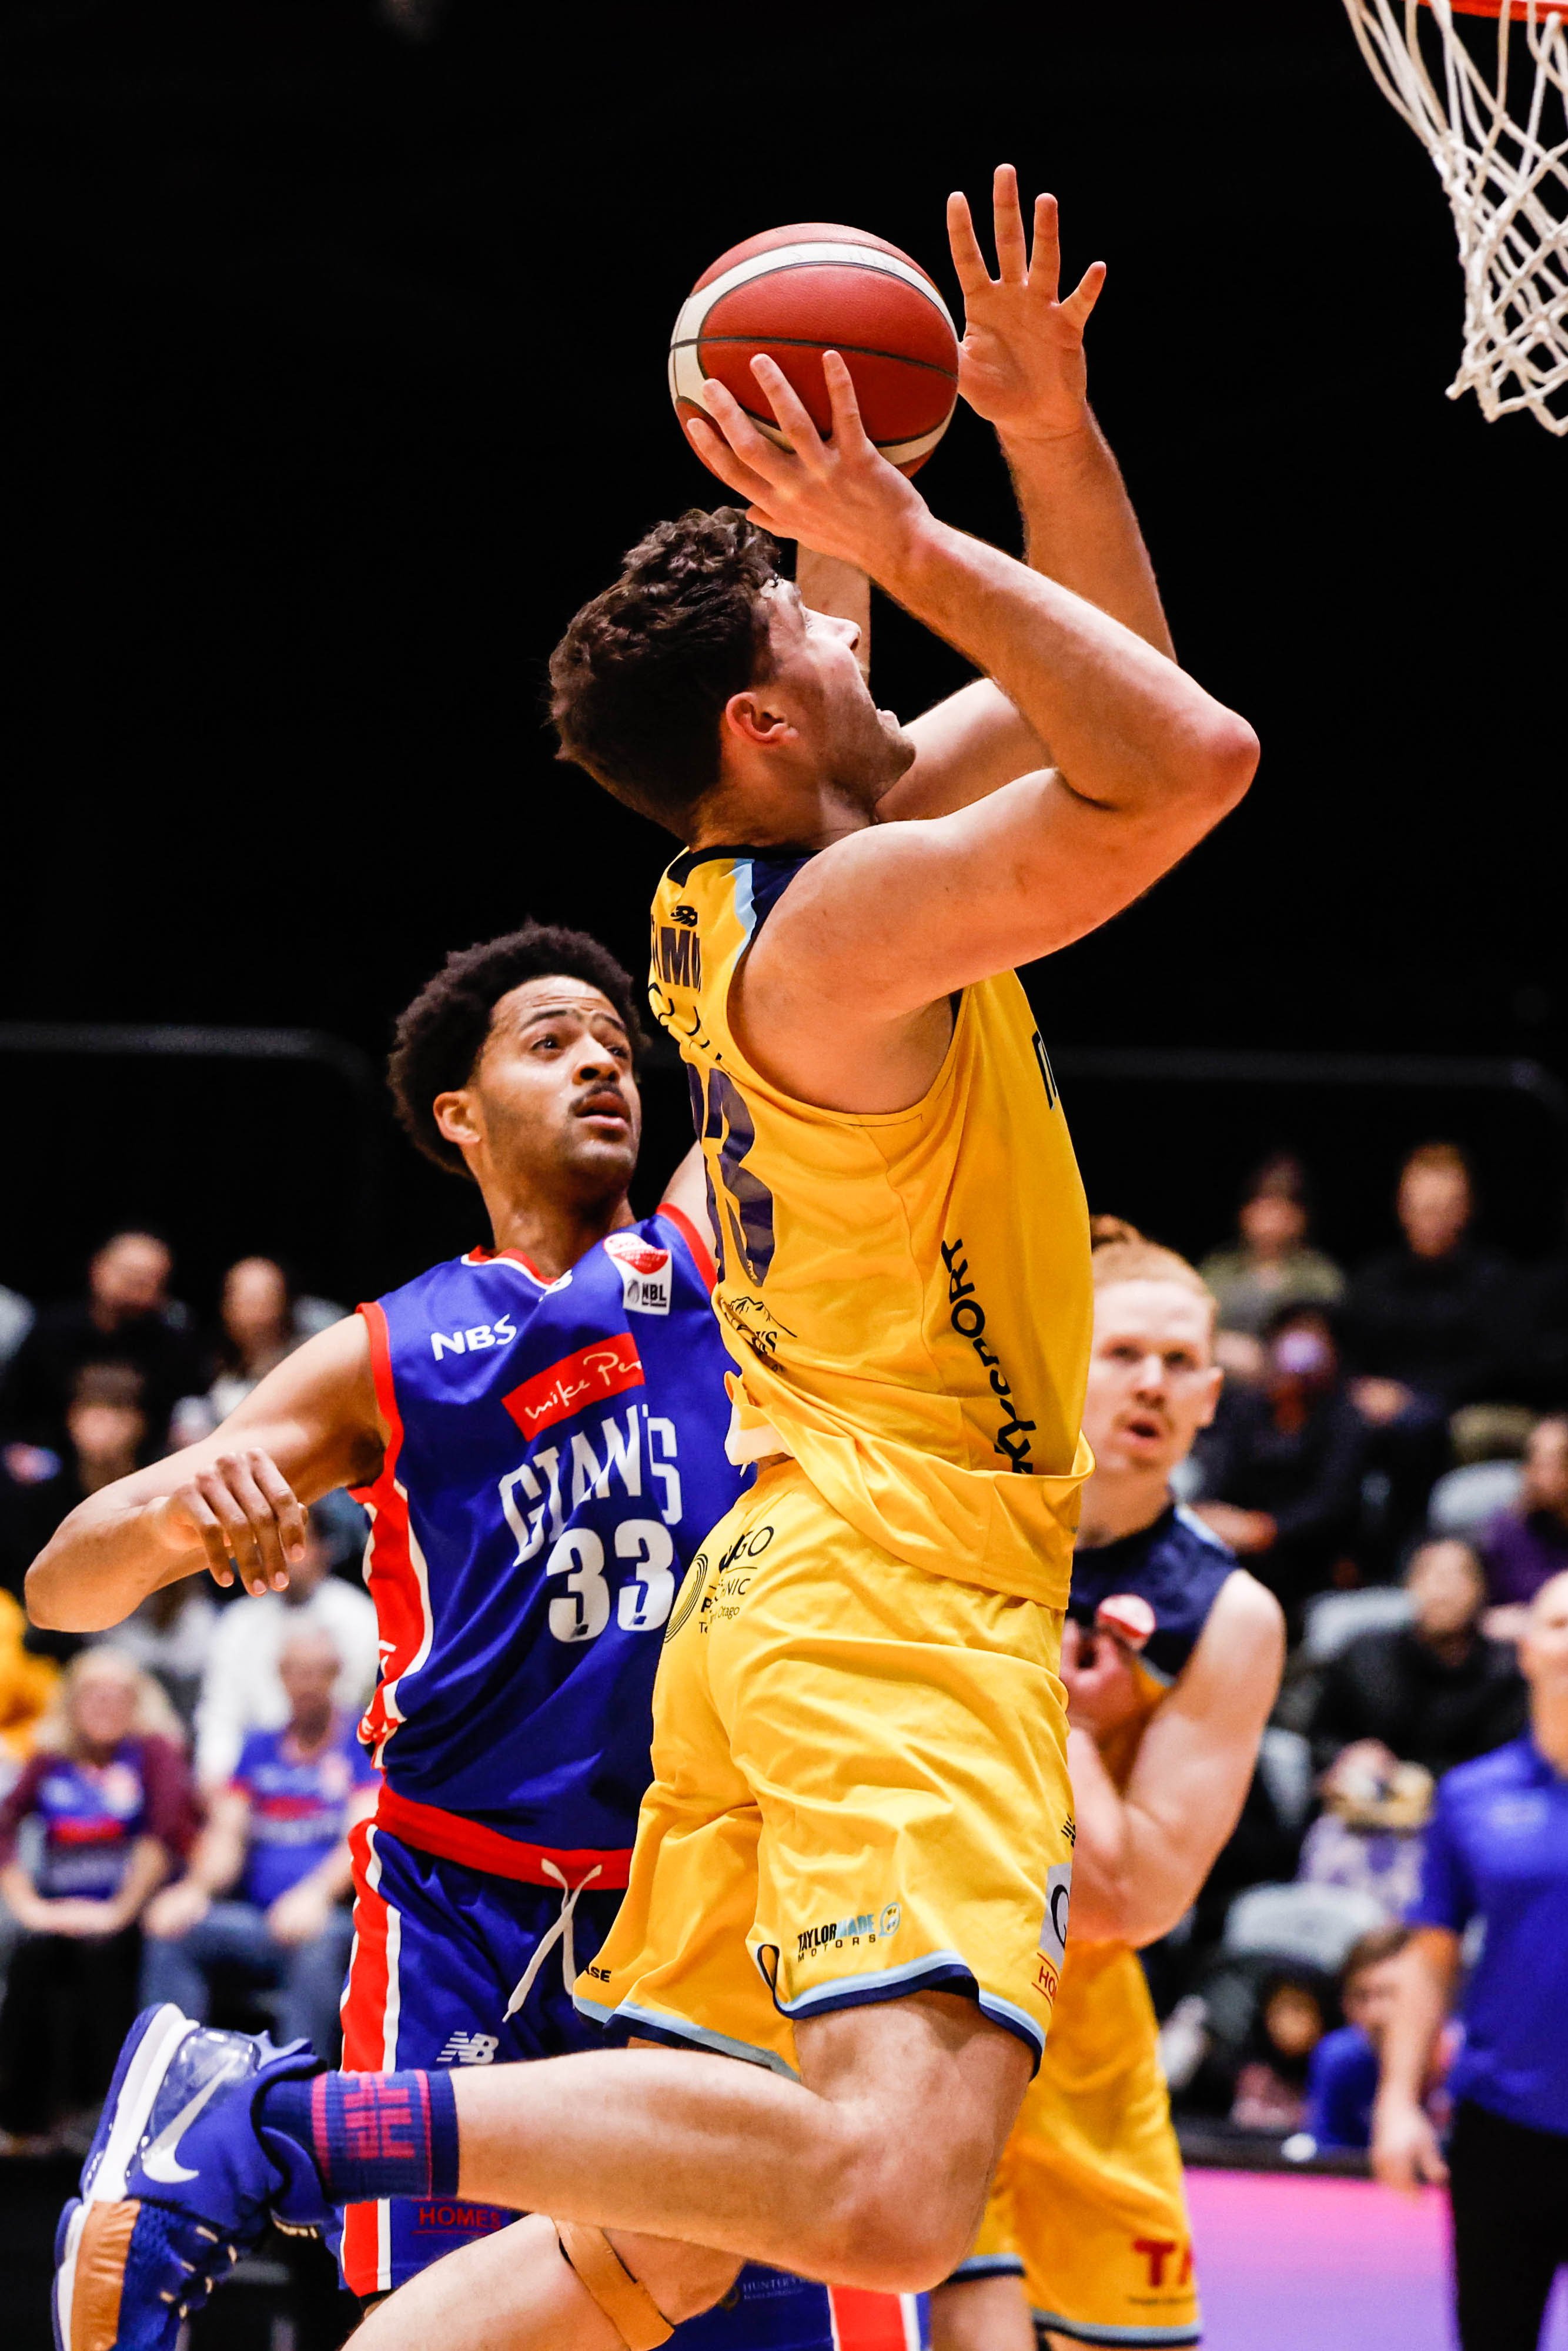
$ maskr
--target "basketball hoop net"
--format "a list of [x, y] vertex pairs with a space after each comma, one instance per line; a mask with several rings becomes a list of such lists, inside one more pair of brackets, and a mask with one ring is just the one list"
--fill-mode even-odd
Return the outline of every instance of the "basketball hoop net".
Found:
[[[1526, 408], [1555, 435], [1568, 434], [1568, 38], [1563, 0], [1343, 0], [1348, 15], [1378, 87], [1427, 147], [1436, 166], [1454, 217], [1465, 284], [1464, 350], [1448, 398], [1473, 390], [1487, 420]], [[1497, 17], [1495, 85], [1476, 61], [1455, 23], [1455, 12]], [[1511, 39], [1517, 57], [1521, 42], [1533, 70], [1522, 120], [1508, 110]], [[1439, 55], [1434, 75], [1423, 53], [1423, 24], [1435, 25]]]

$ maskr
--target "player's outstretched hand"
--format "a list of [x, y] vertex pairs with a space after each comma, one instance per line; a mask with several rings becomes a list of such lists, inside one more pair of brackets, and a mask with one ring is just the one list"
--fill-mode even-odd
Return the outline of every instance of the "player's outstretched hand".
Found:
[[706, 381], [703, 393], [712, 419], [690, 419], [686, 427], [703, 460], [746, 504], [749, 518], [779, 537], [799, 539], [820, 552], [854, 565], [873, 577], [899, 557], [927, 508], [916, 489], [879, 452], [865, 434], [848, 367], [839, 353], [829, 350], [822, 361], [832, 416], [832, 436], [824, 442], [781, 369], [764, 354], [753, 358], [751, 369], [789, 445], [780, 449], [762, 433], [722, 383]]
[[1060, 254], [1056, 197], [1042, 193], [1035, 202], [1032, 252], [1026, 235], [1015, 170], [1005, 163], [993, 175], [993, 215], [998, 277], [992, 279], [977, 242], [967, 196], [956, 192], [948, 198], [947, 223], [953, 262], [965, 298], [966, 321], [959, 359], [959, 392], [978, 413], [995, 425], [1004, 441], [1057, 438], [1082, 428], [1087, 384], [1082, 333], [1106, 277], [1105, 264], [1092, 262], [1068, 299], [1059, 301]]
[[269, 1455], [256, 1447], [221, 1455], [150, 1508], [149, 1516], [156, 1534], [172, 1553], [188, 1552], [198, 1541], [205, 1552], [209, 1571], [221, 1586], [232, 1584], [235, 1573], [254, 1594], [287, 1587], [290, 1569], [305, 1557], [306, 1510]]

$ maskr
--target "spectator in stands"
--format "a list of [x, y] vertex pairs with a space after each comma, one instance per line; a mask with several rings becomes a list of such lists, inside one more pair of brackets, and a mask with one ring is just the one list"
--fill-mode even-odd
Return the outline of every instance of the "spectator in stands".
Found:
[[[1442, 1784], [1427, 1843], [1422, 1891], [1409, 1916], [1415, 1928], [1384, 2034], [1381, 2085], [1374, 2112], [1373, 2166], [1385, 2183], [1414, 2195], [1424, 2181], [1449, 2180], [1458, 2330], [1465, 2351], [1528, 2351], [1536, 2345], [1555, 2273], [1568, 2252], [1568, 1577], [1556, 1577], [1535, 1595], [1519, 1657], [1530, 1688], [1530, 1728], [1512, 1742], [1453, 1771]], [[1460, 1975], [1469, 1930], [1479, 1926], [1483, 1938], [1459, 2000], [1465, 2037], [1449, 2078], [1455, 2115], [1446, 2166], [1422, 2095]]]
[[1301, 1304], [1279, 1309], [1270, 1325], [1263, 1382], [1257, 1388], [1238, 1387], [1225, 1400], [1198, 1451], [1205, 1498], [1196, 1508], [1210, 1526], [1276, 1593], [1298, 1625], [1303, 1599], [1326, 1586], [1355, 1533], [1365, 1441], [1363, 1425], [1345, 1395], [1333, 1328], [1323, 1308]]
[[1381, 2045], [1401, 1979], [1397, 1960], [1410, 1941], [1410, 1928], [1396, 1922], [1361, 1936], [1347, 1955], [1341, 1976], [1341, 2004], [1346, 2022], [1319, 2041], [1309, 2062], [1303, 2127], [1321, 2150], [1364, 2150], [1370, 2146], [1373, 2108], [1378, 2086]]
[[113, 1645], [157, 1679], [170, 1700], [184, 1731], [193, 1733], [194, 1717], [221, 1615], [205, 1578], [193, 1575], [154, 1592], [112, 1632]]
[[349, 1719], [335, 1709], [332, 1695], [341, 1659], [325, 1630], [307, 1625], [285, 1635], [277, 1666], [290, 1709], [283, 1729], [252, 1732], [246, 1740], [233, 1779], [211, 1802], [208, 1821], [183, 1878], [156, 1895], [147, 1912], [141, 1984], [143, 2003], [172, 2001], [199, 2021], [208, 2017], [212, 1977], [218, 1971], [282, 1992], [277, 2038], [306, 2037], [328, 2064], [336, 2062], [339, 2044], [338, 2007], [353, 1929], [345, 1901], [352, 1882], [347, 1833], [372, 1806], [376, 1776]]
[[[1521, 1491], [1516, 1506], [1493, 1518], [1482, 1531], [1479, 1547], [1486, 1573], [1488, 1595], [1495, 1610], [1522, 1610], [1546, 1582], [1568, 1570], [1568, 1415], [1553, 1415], [1537, 1422], [1527, 1445]], [[1494, 1622], [1490, 1629], [1501, 1635], [1521, 1629], [1521, 1620]]]
[[1366, 1420], [1380, 1426], [1422, 1412], [1444, 1419], [1461, 1405], [1502, 1395], [1507, 1389], [1514, 1280], [1507, 1262], [1469, 1238], [1476, 1205], [1469, 1164], [1455, 1144], [1433, 1142], [1412, 1152], [1402, 1169], [1396, 1199], [1404, 1246], [1367, 1262], [1353, 1281], [1346, 1301], [1347, 1342], [1358, 1374], [1352, 1395]]
[[38, 1726], [54, 1698], [58, 1669], [48, 1658], [30, 1653], [26, 1646], [26, 1622], [21, 1606], [9, 1592], [0, 1592], [0, 1798], [10, 1792], [34, 1746]]
[[1391, 1919], [1403, 1914], [1418, 1890], [1422, 1835], [1433, 1802], [1434, 1775], [1420, 1763], [1399, 1761], [1380, 1740], [1358, 1739], [1343, 1747], [1318, 1783], [1323, 1806], [1302, 1841], [1297, 1882], [1347, 1889], [1374, 1897]]
[[[84, 2143], [85, 2118], [107, 2090], [119, 2046], [136, 2012], [141, 1916], [146, 1902], [183, 1855], [192, 1823], [192, 1798], [174, 1721], [157, 1685], [108, 1646], [85, 1651], [66, 1671], [55, 1707], [39, 1729], [37, 1750], [0, 1809], [0, 1890], [23, 1932], [11, 1961], [0, 2021], [0, 2126], [13, 2145], [36, 2146], [64, 2131], [66, 2144]], [[18, 1857], [18, 1834], [27, 1822], [35, 1823], [41, 1855], [33, 1871]]]
[[1281, 1307], [1301, 1303], [1333, 1303], [1346, 1288], [1343, 1273], [1329, 1258], [1308, 1245], [1310, 1197], [1305, 1170], [1293, 1155], [1280, 1153], [1268, 1160], [1254, 1174], [1246, 1189], [1238, 1216], [1239, 1245], [1209, 1255], [1199, 1270], [1218, 1301], [1220, 1329], [1260, 1337]]
[[165, 1243], [146, 1232], [128, 1231], [114, 1236], [92, 1257], [86, 1301], [42, 1309], [9, 1365], [0, 1405], [5, 1433], [62, 1450], [67, 1413], [83, 1366], [110, 1363], [127, 1364], [140, 1374], [152, 1440], [161, 1446], [174, 1401], [195, 1384], [200, 1358], [187, 1330], [185, 1311], [169, 1295], [172, 1259]]
[[1281, 1962], [1263, 1981], [1236, 2085], [1229, 2119], [1238, 2126], [1282, 2136], [1297, 2130], [1304, 2112], [1310, 2061], [1328, 2028], [1332, 2004], [1331, 1980], [1302, 1962]]
[[26, 1569], [66, 1515], [86, 1497], [140, 1466], [149, 1431], [140, 1373], [127, 1362], [85, 1364], [74, 1374], [60, 1450], [22, 1440], [13, 1441], [0, 1455], [0, 1584], [20, 1596]]
[[35, 1320], [35, 1311], [30, 1301], [16, 1291], [0, 1283], [0, 1375], [14, 1356]]
[[1470, 1546], [1454, 1538], [1427, 1541], [1414, 1554], [1405, 1577], [1415, 1612], [1409, 1624], [1364, 1632], [1352, 1640], [1326, 1667], [1307, 1729], [1320, 1767], [1349, 1768], [1344, 1750], [1354, 1750], [1349, 1762], [1391, 1779], [1399, 1762], [1418, 1764], [1436, 1777], [1517, 1737], [1525, 1719], [1526, 1695], [1510, 1645], [1491, 1639], [1479, 1627], [1487, 1593], [1480, 1562]]
[[246, 1740], [253, 1731], [280, 1729], [289, 1718], [289, 1706], [277, 1672], [277, 1661], [286, 1635], [308, 1625], [326, 1631], [342, 1662], [336, 1687], [336, 1704], [344, 1714], [358, 1716], [373, 1687], [379, 1657], [374, 1605], [365, 1592], [331, 1574], [330, 1539], [317, 1510], [308, 1514], [306, 1556], [289, 1569], [289, 1582], [283, 1591], [244, 1596], [221, 1611], [196, 1712], [196, 1772], [204, 1790], [224, 1785], [232, 1778]]

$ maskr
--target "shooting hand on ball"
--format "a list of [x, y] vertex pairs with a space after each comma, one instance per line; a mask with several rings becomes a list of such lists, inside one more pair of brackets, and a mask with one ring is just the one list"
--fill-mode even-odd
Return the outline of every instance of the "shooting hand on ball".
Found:
[[993, 218], [998, 277], [992, 279], [977, 239], [967, 199], [959, 192], [948, 198], [947, 223], [954, 266], [965, 298], [966, 323], [959, 356], [959, 392], [1006, 442], [1056, 438], [1080, 431], [1086, 419], [1086, 376], [1082, 333], [1106, 277], [1105, 264], [1092, 262], [1068, 299], [1059, 301], [1060, 259], [1058, 209], [1054, 195], [1040, 195], [1035, 203], [1032, 253], [1026, 235], [1014, 167], [1001, 164], [993, 177]]
[[780, 367], [764, 354], [752, 359], [752, 371], [789, 445], [780, 449], [761, 432], [722, 384], [709, 379], [702, 392], [710, 417], [689, 419], [686, 429], [705, 464], [747, 503], [747, 517], [778, 537], [799, 539], [821, 553], [855, 565], [873, 577], [898, 556], [927, 510], [918, 492], [879, 452], [864, 432], [848, 365], [831, 350], [822, 360], [832, 419], [831, 438], [823, 441]]

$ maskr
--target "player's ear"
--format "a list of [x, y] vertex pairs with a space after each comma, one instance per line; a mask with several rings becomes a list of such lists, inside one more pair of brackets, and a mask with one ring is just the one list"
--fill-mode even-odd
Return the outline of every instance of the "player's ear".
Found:
[[725, 708], [722, 720], [726, 730], [743, 743], [766, 750], [790, 747], [799, 740], [799, 730], [761, 688], [751, 687], [731, 697]]
[[432, 1104], [433, 1116], [444, 1139], [460, 1147], [476, 1145], [483, 1139], [470, 1092], [466, 1088], [440, 1094]]

